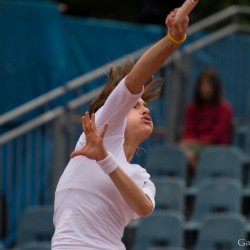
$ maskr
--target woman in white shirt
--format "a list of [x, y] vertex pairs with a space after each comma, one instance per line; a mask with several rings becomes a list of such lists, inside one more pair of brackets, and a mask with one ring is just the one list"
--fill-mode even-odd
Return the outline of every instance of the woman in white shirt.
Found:
[[151, 47], [138, 61], [133, 67], [129, 65], [122, 67], [118, 70], [112, 69], [107, 86], [91, 106], [91, 116], [88, 112], [82, 117], [83, 132], [79, 139], [75, 150], [71, 155], [71, 159], [59, 181], [55, 194], [54, 215], [55, 232], [52, 241], [52, 250], [80, 250], [91, 249], [114, 250], [124, 250], [125, 247], [121, 240], [125, 226], [132, 220], [150, 214], [154, 208], [155, 187], [145, 169], [138, 165], [130, 163], [136, 151], [138, 145], [143, 141], [148, 138], [152, 131], [153, 125], [146, 103], [158, 92], [149, 93], [151, 84], [144, 89], [144, 85], [152, 75], [157, 71], [172, 52], [176, 50], [185, 39], [185, 34], [188, 24], [188, 17], [180, 22], [175, 22], [176, 9], [165, 19], [169, 34]]

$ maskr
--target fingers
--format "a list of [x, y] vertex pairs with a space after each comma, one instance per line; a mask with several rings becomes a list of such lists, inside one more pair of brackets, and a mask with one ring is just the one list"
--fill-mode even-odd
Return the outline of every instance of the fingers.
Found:
[[85, 121], [86, 131], [87, 133], [91, 132], [91, 129], [90, 122], [91, 124], [90, 120], [90, 116], [89, 112], [86, 112], [85, 115]]
[[95, 121], [95, 114], [92, 114], [91, 117], [91, 124], [90, 122], [91, 126], [91, 130], [94, 132], [96, 132], [97, 131]]
[[179, 9], [180, 8], [176, 8], [171, 12], [171, 15], [174, 19], [176, 15]]
[[176, 25], [175, 17], [178, 10], [178, 9], [173, 10], [175, 11], [170, 11], [172, 12], [168, 15], [165, 23], [168, 28], [169, 29], [175, 25]]
[[187, 16], [183, 19], [182, 23], [182, 27], [183, 25], [186, 29], [189, 23], [189, 17]]
[[88, 111], [87, 113], [86, 111], [85, 116], [82, 117], [82, 128], [85, 134], [89, 133], [90, 132], [95, 132], [97, 131], [96, 127], [95, 118], [95, 114], [92, 114], [90, 118], [90, 115]]
[[105, 124], [102, 129], [100, 133], [100, 137], [103, 138], [104, 138], [106, 132], [109, 126], [108, 124]]
[[[87, 134], [92, 132], [97, 133], [97, 131], [95, 119], [95, 114], [92, 114], [90, 118], [90, 115], [88, 111], [87, 113], [86, 111], [85, 116], [82, 117], [82, 128], [84, 133]], [[102, 129], [100, 133], [99, 134], [101, 138], [104, 138], [106, 132], [108, 128], [108, 124], [105, 124]]]
[[85, 134], [86, 134], [92, 131], [92, 127], [91, 123], [92, 123], [89, 112], [87, 112], [86, 111], [85, 116], [82, 117], [82, 128]]
[[189, 21], [189, 20], [188, 16], [187, 16], [180, 21], [182, 22], [177, 21], [175, 17], [176, 17], [176, 15], [180, 8], [176, 8], [172, 11], [171, 11], [169, 15], [167, 16], [165, 24], [168, 26], [171, 25], [182, 25], [184, 23], [188, 23]]
[[84, 133], [86, 134], [87, 132], [86, 123], [86, 119], [84, 115], [82, 118], [82, 128]]
[[176, 18], [177, 12], [178, 14], [179, 8], [175, 9], [167, 16], [166, 23], [165, 21], [168, 31], [175, 40], [179, 41], [183, 39], [184, 37], [188, 26], [189, 20], [188, 16], [184, 17], [186, 18], [180, 19]]
[[82, 155], [82, 150], [76, 150], [72, 152], [70, 156], [70, 158], [73, 158], [77, 156]]

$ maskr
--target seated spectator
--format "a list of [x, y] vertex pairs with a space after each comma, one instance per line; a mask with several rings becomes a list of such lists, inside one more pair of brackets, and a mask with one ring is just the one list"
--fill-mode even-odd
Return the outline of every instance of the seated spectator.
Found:
[[192, 102], [187, 105], [185, 117], [184, 129], [182, 138], [179, 145], [186, 150], [189, 161], [189, 169], [191, 174], [195, 173], [197, 162], [197, 158], [201, 149], [209, 145], [223, 145], [230, 143], [231, 135], [231, 128], [232, 114], [233, 114], [231, 106], [223, 96], [220, 81], [216, 71], [208, 69], [201, 73], [197, 80], [197, 81]]

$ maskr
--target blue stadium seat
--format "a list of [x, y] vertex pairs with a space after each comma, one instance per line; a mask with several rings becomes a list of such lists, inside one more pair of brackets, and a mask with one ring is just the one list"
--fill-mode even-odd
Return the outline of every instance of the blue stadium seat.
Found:
[[152, 247], [147, 250], [186, 250], [184, 248], [180, 247]]
[[245, 219], [242, 215], [236, 214], [222, 214], [220, 215], [211, 215], [207, 216], [202, 223], [202, 226], [199, 233], [197, 243], [195, 250], [215, 250], [220, 249], [237, 250], [241, 250], [246, 248], [238, 245], [238, 239], [246, 239]]
[[46, 242], [50, 242], [54, 232], [53, 219], [53, 207], [51, 206], [39, 206], [35, 207], [32, 207], [27, 209], [23, 217], [19, 223], [18, 227], [17, 236], [17, 243], [18, 247], [30, 242], [34, 242], [38, 241], [42, 242], [44, 241]]
[[173, 210], [181, 212], [184, 212], [184, 204], [185, 186], [185, 182], [183, 179], [175, 177], [153, 177], [152, 180], [156, 187], [156, 194], [155, 198], [156, 204], [156, 209]]
[[51, 243], [49, 242], [32, 242], [28, 243], [24, 245], [14, 249], [15, 250], [51, 250]]
[[152, 247], [147, 250], [186, 250], [184, 248], [178, 247]]
[[228, 213], [241, 213], [242, 194], [242, 188], [241, 184], [238, 180], [228, 179], [219, 180], [208, 180], [203, 183], [200, 187], [195, 202], [191, 220], [186, 226], [190, 229], [195, 230], [199, 229], [200, 225], [200, 221], [207, 215], [211, 214]]
[[134, 250], [146, 250], [155, 247], [155, 248], [160, 246], [163, 247], [182, 247], [183, 241], [183, 217], [181, 213], [177, 212], [170, 212], [156, 211], [148, 217], [144, 218], [140, 221], [139, 226], [137, 230], [135, 241]]
[[153, 176], [173, 176], [182, 178], [186, 180], [187, 174], [187, 158], [185, 153], [183, 149], [182, 149], [176, 145], [162, 145], [161, 147], [157, 147], [151, 148], [147, 154], [146, 158], [145, 167], [149, 173]]
[[211, 147], [204, 149], [201, 153], [197, 170], [197, 174], [193, 186], [199, 186], [205, 179], [218, 178], [233, 178], [241, 181], [241, 176], [243, 160], [243, 155], [241, 151], [237, 147], [233, 146], [222, 146], [220, 147]]
[[249, 168], [250, 164], [250, 159], [247, 163], [246, 161], [247, 166], [247, 170], [246, 175], [247, 176], [246, 181], [246, 185], [244, 191], [244, 195], [250, 197], [250, 166]]
[[245, 187], [244, 191], [244, 195], [249, 197], [250, 195], [250, 170], [248, 170], [247, 179], [246, 187]]

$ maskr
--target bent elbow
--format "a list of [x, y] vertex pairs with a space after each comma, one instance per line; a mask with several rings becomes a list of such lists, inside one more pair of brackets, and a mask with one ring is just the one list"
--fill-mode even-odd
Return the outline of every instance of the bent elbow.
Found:
[[150, 201], [140, 209], [137, 213], [140, 217], [144, 217], [147, 216], [152, 213], [154, 208], [152, 203]]

